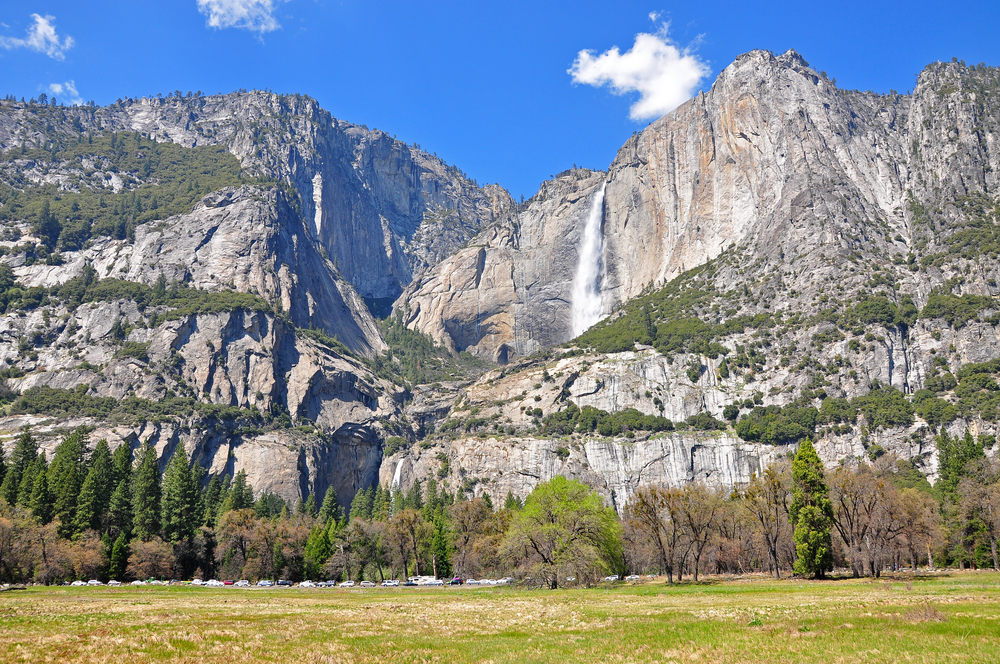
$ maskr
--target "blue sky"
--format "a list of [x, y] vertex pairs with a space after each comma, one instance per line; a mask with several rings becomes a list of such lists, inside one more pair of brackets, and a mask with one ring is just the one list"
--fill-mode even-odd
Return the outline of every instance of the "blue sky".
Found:
[[[542, 180], [572, 165], [606, 168], [623, 142], [663, 109], [695, 91], [709, 88], [716, 75], [739, 54], [757, 48], [782, 52], [792, 47], [846, 88], [911, 90], [918, 72], [930, 61], [957, 59], [1000, 67], [1000, 2], [717, 2], [670, 4], [655, 0], [644, 2], [405, 2], [370, 0], [86, 0], [0, 1], [0, 95], [35, 96], [54, 85], [62, 102], [74, 97], [104, 105], [120, 97], [135, 97], [178, 90], [212, 93], [251, 87], [310, 94], [340, 119], [379, 128], [441, 156], [481, 182], [498, 182], [516, 195], [532, 196]], [[608, 83], [632, 90], [616, 96]], [[644, 46], [636, 43], [639, 33], [649, 36]], [[616, 45], [619, 55], [600, 56]], [[568, 71], [577, 62], [577, 75], [578, 83]], [[577, 61], [582, 49], [593, 53]]]

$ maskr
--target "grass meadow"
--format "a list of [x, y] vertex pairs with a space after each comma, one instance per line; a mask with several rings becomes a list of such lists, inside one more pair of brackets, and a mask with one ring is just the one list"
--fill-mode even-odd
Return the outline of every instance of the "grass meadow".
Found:
[[281, 589], [199, 588], [189, 586], [98, 588], [39, 587], [0, 593], [0, 662], [141, 662], [161, 660], [219, 662], [695, 662], [1000, 662], [1000, 574], [989, 572], [944, 572], [924, 576], [900, 575], [878, 579], [844, 579], [819, 582], [752, 577], [670, 586], [660, 579], [633, 585], [551, 591], [508, 588]]

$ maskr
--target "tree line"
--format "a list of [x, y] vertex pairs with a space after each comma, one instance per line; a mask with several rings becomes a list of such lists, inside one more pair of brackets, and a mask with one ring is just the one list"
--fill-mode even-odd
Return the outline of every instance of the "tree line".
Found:
[[619, 516], [591, 487], [559, 476], [540, 484], [523, 500], [509, 493], [497, 507], [487, 494], [469, 497], [462, 489], [452, 493], [432, 477], [403, 491], [378, 484], [358, 492], [347, 510], [338, 504], [335, 491], [327, 490], [321, 501], [315, 492], [294, 507], [270, 492], [255, 496], [245, 473], [209, 476], [178, 447], [161, 473], [157, 451], [146, 443], [134, 451], [125, 443], [114, 450], [102, 439], [89, 454], [86, 428], [67, 434], [48, 461], [28, 430], [21, 434], [8, 459], [0, 453], [0, 581], [50, 583], [79, 579], [202, 578], [380, 580], [417, 575], [472, 578], [512, 576], [542, 588], [595, 583], [607, 574], [665, 574], [671, 583], [707, 573], [767, 572], [821, 578], [839, 568], [860, 577], [906, 567], [951, 565], [999, 568], [997, 539], [1000, 534], [1000, 467], [970, 434], [955, 439], [942, 430], [938, 437], [940, 476], [933, 488], [912, 465], [884, 455], [873, 463], [855, 463], [826, 471], [810, 441], [803, 441], [794, 457], [770, 464], [743, 486], [724, 490], [694, 482], [678, 488], [647, 486], [637, 490]]

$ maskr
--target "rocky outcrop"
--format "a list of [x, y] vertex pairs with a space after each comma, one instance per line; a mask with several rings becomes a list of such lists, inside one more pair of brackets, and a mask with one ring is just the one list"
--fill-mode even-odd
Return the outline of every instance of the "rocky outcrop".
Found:
[[572, 290], [583, 223], [595, 193], [606, 177], [603, 172], [574, 169], [545, 184], [539, 194], [525, 204], [516, 215], [483, 231], [464, 248], [442, 262], [422, 279], [411, 286], [396, 302], [395, 309], [403, 313], [408, 326], [428, 334], [451, 350], [464, 350], [501, 364], [568, 339], [571, 325]]

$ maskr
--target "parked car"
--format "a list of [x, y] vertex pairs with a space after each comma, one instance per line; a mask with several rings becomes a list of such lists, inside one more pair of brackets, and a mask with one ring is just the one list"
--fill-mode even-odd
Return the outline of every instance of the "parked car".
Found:
[[396, 580], [388, 579], [382, 581], [380, 585], [383, 587], [396, 587], [400, 586], [400, 581]]
[[196, 586], [200, 586], [204, 583], [202, 579], [197, 578], [192, 580], [192, 585]]
[[146, 582], [141, 580], [133, 580], [130, 585], [137, 586], [147, 585], [146, 584]]
[[305, 581], [300, 582], [299, 587], [306, 588], [311, 588], [316, 587], [317, 584], [309, 580], [305, 580]]
[[290, 580], [279, 579], [277, 583], [277, 586], [282, 587], [291, 587], [293, 584]]
[[604, 581], [612, 582], [620, 580], [618, 575], [610, 575], [606, 577], [605, 576]]
[[249, 581], [247, 580], [240, 580], [236, 582], [235, 582], [234, 586], [237, 587], [248, 587], [249, 585]]
[[274, 583], [272, 581], [265, 579], [261, 579], [263, 580], [258, 581], [257, 585], [260, 587], [273, 587]]
[[108, 584], [106, 585], [113, 587], [121, 586], [122, 584], [120, 581], [116, 580], [109, 580]]
[[410, 587], [414, 587], [418, 585], [417, 583], [413, 581], [408, 580], [400, 585]]
[[88, 585], [87, 583], [81, 580], [77, 580], [72, 582], [70, 585], [73, 586], [84, 586]]
[[443, 586], [445, 585], [444, 581], [443, 581], [439, 579], [433, 579], [428, 581], [424, 584], [427, 586]]
[[93, 580], [88, 581], [86, 585], [91, 586], [100, 586], [105, 585], [100, 581], [95, 579], [91, 579]]
[[630, 582], [636, 582], [641, 580], [642, 578], [641, 576], [633, 574], [626, 577], [625, 576], [625, 581]]
[[474, 579], [467, 579], [465, 582], [466, 585], [479, 585], [481, 581]]
[[371, 588], [375, 587], [375, 583], [366, 580], [359, 583], [360, 587], [365, 588]]
[[352, 588], [355, 586], [355, 582], [351, 580], [347, 580], [340, 583], [338, 587], [347, 588]]
[[226, 586], [230, 586], [234, 585], [234, 581], [230, 580], [225, 580], [221, 583]]

